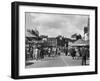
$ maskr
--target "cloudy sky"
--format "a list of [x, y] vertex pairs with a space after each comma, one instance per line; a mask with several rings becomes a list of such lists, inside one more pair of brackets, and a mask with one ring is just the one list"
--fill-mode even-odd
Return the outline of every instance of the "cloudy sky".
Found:
[[34, 29], [32, 30], [36, 29], [38, 30], [40, 35], [48, 35], [50, 37], [55, 37], [59, 35], [61, 35], [67, 37], [71, 37], [72, 34], [77, 33], [82, 35], [83, 37], [83, 32], [84, 26], [87, 26], [88, 20], [88, 16], [84, 15], [80, 15], [66, 14], [55, 14], [39, 13], [25, 13], [26, 21], [26, 30], [29, 29]]

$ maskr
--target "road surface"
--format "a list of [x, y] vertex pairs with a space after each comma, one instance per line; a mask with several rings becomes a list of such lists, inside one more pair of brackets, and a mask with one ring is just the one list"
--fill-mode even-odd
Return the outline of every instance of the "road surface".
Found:
[[[73, 60], [71, 56], [67, 56], [61, 55], [62, 56], [52, 57], [45, 57], [44, 59], [36, 61], [37, 60], [27, 61], [26, 64], [26, 68], [33, 68], [46, 67], [55, 67], [68, 66], [81, 66], [81, 64], [82, 60], [80, 59], [76, 60], [78, 59], [74, 60]], [[89, 64], [89, 61], [87, 61], [87, 64]]]

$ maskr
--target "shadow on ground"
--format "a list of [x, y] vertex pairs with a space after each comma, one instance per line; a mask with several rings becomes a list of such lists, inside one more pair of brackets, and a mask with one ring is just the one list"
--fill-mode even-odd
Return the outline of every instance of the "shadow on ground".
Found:
[[26, 66], [34, 64], [33, 62], [29, 62], [25, 64], [27, 65]]

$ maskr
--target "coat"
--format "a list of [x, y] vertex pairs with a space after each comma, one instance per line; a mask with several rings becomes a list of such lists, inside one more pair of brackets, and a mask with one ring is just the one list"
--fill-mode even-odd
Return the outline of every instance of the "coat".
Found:
[[88, 49], [86, 48], [82, 48], [81, 52], [82, 54], [82, 58], [85, 59], [87, 58], [88, 53]]

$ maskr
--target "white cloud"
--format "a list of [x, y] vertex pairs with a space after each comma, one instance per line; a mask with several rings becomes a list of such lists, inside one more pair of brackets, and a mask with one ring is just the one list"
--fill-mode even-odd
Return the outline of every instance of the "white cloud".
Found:
[[83, 34], [83, 30], [84, 26], [88, 25], [87, 24], [88, 16], [80, 15], [69, 15], [65, 14], [67, 15], [56, 14], [52, 14], [38, 13], [26, 13], [26, 29], [32, 29], [37, 28], [39, 32], [39, 33], [43, 35], [43, 34], [46, 35], [54, 37], [58, 35], [62, 35], [68, 37], [70, 37], [72, 34], [77, 33], [81, 34], [81, 35]]

